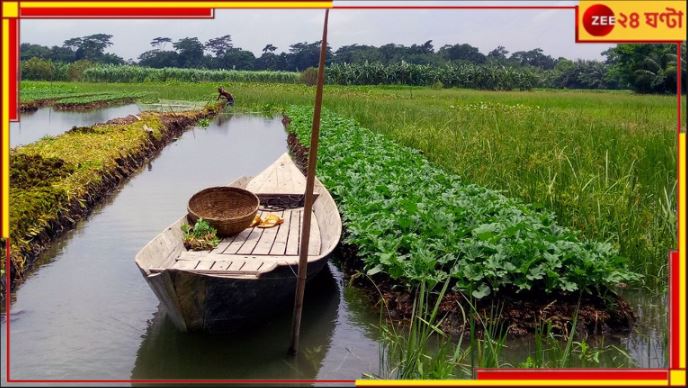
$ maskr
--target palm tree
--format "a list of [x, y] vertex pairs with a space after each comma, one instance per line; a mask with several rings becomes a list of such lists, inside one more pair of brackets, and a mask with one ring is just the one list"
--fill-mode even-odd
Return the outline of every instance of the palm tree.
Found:
[[269, 52], [272, 53], [278, 48], [270, 43], [268, 43], [262, 50], [263, 53], [265, 54]]

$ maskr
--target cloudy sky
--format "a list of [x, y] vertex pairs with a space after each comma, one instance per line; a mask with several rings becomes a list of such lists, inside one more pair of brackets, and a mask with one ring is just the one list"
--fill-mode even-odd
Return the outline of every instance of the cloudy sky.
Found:
[[[436, 49], [445, 44], [468, 43], [477, 47], [485, 54], [501, 44], [511, 52], [540, 48], [554, 57], [602, 59], [600, 53], [611, 45], [603, 44], [575, 44], [574, 10], [544, 10], [331, 10], [329, 44], [334, 48], [354, 43], [376, 45], [395, 43], [408, 45], [432, 40]], [[113, 34], [113, 45], [107, 50], [127, 59], [135, 59], [144, 51], [151, 49], [150, 42], [154, 37], [163, 36], [176, 40], [185, 37], [197, 37], [204, 42], [211, 38], [231, 34], [234, 46], [249, 50], [259, 56], [263, 47], [269, 42], [278, 47], [278, 52], [287, 51], [289, 45], [298, 42], [319, 40], [322, 32], [323, 10], [228, 10], [216, 10], [214, 19], [202, 20], [26, 20], [21, 21], [21, 41], [51, 46], [60, 45], [68, 38], [97, 33]], [[423, 4], [493, 5], [571, 5], [577, 3], [569, 1], [531, 2], [481, 2], [423, 2]], [[356, 5], [375, 4], [371, 2], [354, 2], [336, 1], [336, 4]]]

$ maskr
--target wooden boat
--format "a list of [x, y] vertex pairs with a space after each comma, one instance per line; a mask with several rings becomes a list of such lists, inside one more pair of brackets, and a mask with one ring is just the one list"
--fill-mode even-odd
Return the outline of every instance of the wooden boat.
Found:
[[[256, 177], [242, 177], [228, 185], [244, 188], [257, 194], [261, 201], [259, 214], [272, 213], [280, 215], [285, 223], [273, 228], [247, 228], [236, 236], [223, 239], [217, 247], [210, 251], [189, 251], [184, 247], [181, 226], [188, 222], [185, 214], [141, 249], [136, 256], [135, 261], [149, 285], [166, 309], [171, 319], [179, 330], [231, 331], [244, 325], [266, 319], [280, 310], [292, 308], [298, 268], [300, 231], [306, 179], [286, 153]], [[342, 228], [341, 221], [335, 202], [325, 187], [316, 178], [314, 190], [316, 197], [313, 207], [308, 253], [308, 280], [312, 278], [325, 266], [328, 256], [339, 242]]]
[[294, 358], [285, 358], [285, 350], [289, 345], [290, 338], [284, 334], [289, 333], [292, 317], [291, 311], [271, 317], [269, 325], [256, 325], [242, 328], [240, 336], [235, 333], [217, 333], [209, 336], [204, 333], [180, 333], [170, 319], [162, 305], [153, 315], [141, 340], [130, 376], [132, 380], [149, 379], [187, 379], [191, 378], [216, 379], [316, 379], [325, 359], [331, 350], [333, 337], [336, 328], [341, 288], [327, 265], [308, 285], [304, 301], [302, 324], [301, 348], [308, 351], [298, 353]]

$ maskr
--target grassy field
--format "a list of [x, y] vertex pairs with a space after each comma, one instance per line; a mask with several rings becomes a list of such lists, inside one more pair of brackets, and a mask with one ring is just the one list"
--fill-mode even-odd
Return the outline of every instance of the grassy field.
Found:
[[[628, 259], [633, 269], [646, 275], [649, 285], [666, 283], [666, 254], [676, 243], [675, 185], [676, 173], [676, 100], [671, 96], [634, 95], [629, 92], [556, 91], [542, 90], [527, 92], [493, 92], [457, 89], [436, 89], [412, 87], [326, 86], [324, 104], [328, 109], [350, 118], [398, 143], [420, 150], [431, 162], [462, 177], [465, 181], [500, 190], [507, 195], [555, 212], [559, 223], [581, 231], [589, 238], [612, 243]], [[22, 95], [55, 95], [61, 91], [95, 93], [106, 90], [111, 94], [146, 92], [145, 101], [158, 99], [209, 101], [215, 100], [217, 83], [161, 83], [127, 84], [22, 82]], [[236, 109], [244, 111], [282, 111], [288, 104], [313, 104], [314, 88], [303, 85], [282, 85], [251, 83], [233, 83], [226, 86], [236, 97]]]

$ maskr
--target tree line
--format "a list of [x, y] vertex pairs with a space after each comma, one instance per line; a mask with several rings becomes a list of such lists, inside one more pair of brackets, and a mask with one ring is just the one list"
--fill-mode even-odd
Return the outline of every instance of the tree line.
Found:
[[[343, 46], [334, 51], [328, 46], [327, 65], [373, 65], [393, 66], [403, 63], [438, 67], [467, 64], [527, 69], [539, 72], [544, 86], [560, 88], [611, 89], [630, 89], [644, 93], [673, 93], [676, 89], [677, 58], [675, 45], [633, 45], [629, 44], [619, 45], [603, 52], [604, 61], [588, 60], [572, 60], [562, 57], [554, 58], [539, 48], [511, 53], [502, 45], [484, 54], [476, 47], [466, 43], [447, 45], [436, 48], [429, 39], [423, 43], [408, 45], [391, 43], [379, 46], [353, 44]], [[61, 65], [70, 79], [78, 78], [80, 71], [92, 64], [127, 64], [155, 68], [180, 68], [244, 70], [303, 71], [318, 64], [320, 41], [291, 44], [286, 51], [278, 52], [278, 47], [270, 43], [265, 45], [260, 56], [256, 57], [253, 52], [234, 46], [230, 35], [225, 35], [203, 42], [196, 37], [187, 37], [176, 40], [163, 36], [154, 38], [150, 43], [151, 49], [140, 54], [136, 61], [126, 61], [117, 55], [104, 52], [112, 43], [112, 34], [94, 34], [65, 40], [62, 46], [49, 47], [30, 43], [21, 43], [20, 52], [22, 62], [33, 61], [22, 69], [27, 79], [38, 78], [47, 71]], [[686, 67], [683, 60], [683, 87], [685, 91]], [[78, 63], [73, 70], [63, 65]], [[685, 41], [682, 49], [685, 57]]]

